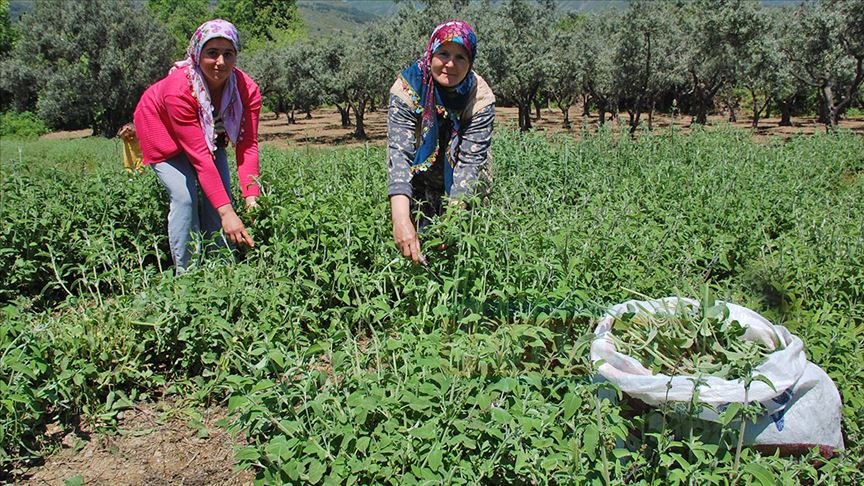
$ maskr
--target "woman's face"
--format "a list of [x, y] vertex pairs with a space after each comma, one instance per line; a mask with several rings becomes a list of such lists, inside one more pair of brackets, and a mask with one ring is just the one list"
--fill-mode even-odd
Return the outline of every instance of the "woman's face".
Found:
[[236, 53], [233, 44], [230, 40], [223, 38], [215, 38], [208, 41], [202, 48], [199, 63], [199, 65], [211, 91], [215, 89], [219, 89], [224, 85], [227, 80], [229, 75], [234, 68], [236, 61]]
[[467, 74], [471, 64], [468, 51], [460, 44], [452, 42], [444, 42], [432, 56], [431, 65], [431, 70], [434, 81], [441, 86], [446, 87], [454, 87], [463, 81]]

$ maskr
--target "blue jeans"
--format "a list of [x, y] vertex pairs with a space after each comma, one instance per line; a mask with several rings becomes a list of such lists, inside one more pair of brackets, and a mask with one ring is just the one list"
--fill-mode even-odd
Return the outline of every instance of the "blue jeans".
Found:
[[[169, 243], [176, 272], [181, 273], [188, 268], [193, 256], [201, 253], [201, 241], [215, 240], [216, 247], [227, 247], [228, 243], [221, 233], [221, 219], [205, 195], [199, 193], [197, 174], [184, 152], [172, 159], [151, 165], [165, 188], [169, 198], [168, 229]], [[226, 150], [220, 147], [215, 153], [215, 163], [227, 193], [231, 195], [229, 170]]]

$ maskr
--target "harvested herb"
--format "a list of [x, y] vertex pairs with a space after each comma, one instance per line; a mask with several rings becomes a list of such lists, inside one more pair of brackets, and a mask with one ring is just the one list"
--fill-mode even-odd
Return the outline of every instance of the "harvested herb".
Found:
[[712, 376], [728, 379], [743, 378], [747, 371], [764, 361], [773, 350], [763, 343], [744, 340], [745, 328], [738, 321], [729, 319], [728, 307], [724, 304], [694, 305], [679, 299], [677, 304], [667, 309], [647, 309], [632, 305], [628, 306], [628, 311], [617, 317], [613, 324], [613, 339], [619, 352], [636, 359], [655, 374]]

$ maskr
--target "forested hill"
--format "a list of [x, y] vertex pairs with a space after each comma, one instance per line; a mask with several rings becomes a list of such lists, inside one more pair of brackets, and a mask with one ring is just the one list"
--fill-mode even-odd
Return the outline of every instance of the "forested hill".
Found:
[[[326, 35], [340, 32], [359, 32], [365, 25], [396, 12], [401, 4], [408, 3], [412, 0], [403, 0], [399, 2], [392, 0], [297, 0], [297, 6], [310, 35]], [[562, 11], [588, 11], [612, 8], [626, 8], [631, 0], [558, 0], [557, 4]], [[30, 11], [33, 6], [33, 0], [10, 0], [9, 18], [14, 22], [18, 20], [21, 14]], [[800, 0], [761, 0], [764, 6], [778, 6], [796, 4]], [[144, 0], [134, 0], [142, 4]], [[492, 0], [493, 4], [501, 0]]]
[[[340, 32], [358, 32], [367, 24], [392, 14], [411, 0], [396, 1], [392, 0], [297, 0], [297, 6], [309, 34], [314, 35], [327, 35]], [[566, 12], [583, 12], [607, 9], [625, 9], [630, 5], [630, 0], [558, 0], [557, 4], [560, 10]], [[762, 0], [762, 4], [766, 6], [796, 5], [801, 0]], [[501, 0], [492, 0], [493, 5]]]
[[[392, 0], [298, 0], [297, 5], [308, 32], [313, 35], [325, 35], [338, 32], [356, 32], [362, 29], [364, 25], [391, 14], [395, 12], [411, 0], [404, 0], [400, 2]], [[630, 0], [558, 0], [558, 7], [564, 11], [586, 11], [611, 8], [625, 8], [630, 4]], [[492, 0], [493, 4], [499, 3], [499, 0]]]
[[307, 30], [310, 35], [325, 35], [340, 32], [356, 32], [362, 29], [365, 24], [371, 23], [396, 11], [399, 5], [390, 0], [348, 1], [341, 0], [298, 0], [297, 6]]

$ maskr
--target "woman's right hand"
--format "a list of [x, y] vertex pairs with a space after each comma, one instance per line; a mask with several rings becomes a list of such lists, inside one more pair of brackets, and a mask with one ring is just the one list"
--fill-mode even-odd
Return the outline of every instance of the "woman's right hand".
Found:
[[421, 252], [419, 239], [415, 228], [410, 217], [410, 205], [408, 197], [403, 195], [393, 195], [390, 200], [394, 242], [404, 257], [411, 259], [416, 264], [426, 264], [425, 258]]
[[236, 245], [245, 245], [250, 247], [254, 247], [254, 242], [247, 232], [243, 223], [229, 203], [217, 209], [221, 220], [223, 230], [227, 238]]

